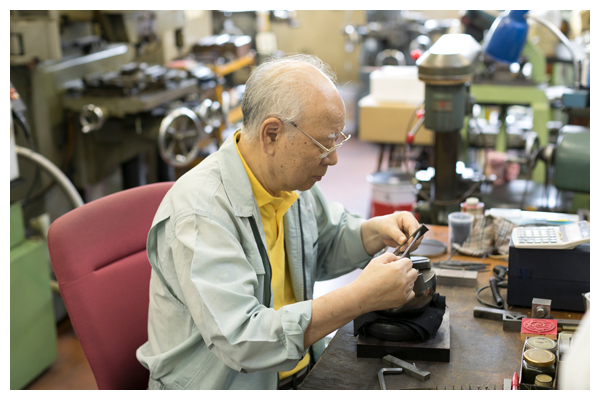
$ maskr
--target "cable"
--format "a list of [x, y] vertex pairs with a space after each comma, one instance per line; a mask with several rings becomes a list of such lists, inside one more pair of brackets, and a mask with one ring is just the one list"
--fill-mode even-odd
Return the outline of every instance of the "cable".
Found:
[[[412, 110], [411, 115], [407, 124], [406, 130], [405, 133], [405, 138], [408, 137], [408, 133], [411, 131], [413, 121], [418, 110], [423, 107], [423, 106], [425, 102], [424, 99], [422, 102], [418, 103], [414, 109]], [[408, 145], [404, 145], [402, 149], [404, 154], [403, 155], [403, 159], [405, 164], [405, 168], [407, 175], [411, 177], [411, 178], [414, 177], [414, 173], [410, 173], [408, 166]]]
[[503, 306], [499, 307], [497, 304], [493, 304], [485, 302], [479, 297], [479, 295], [482, 291], [486, 289], [491, 288], [490, 286], [486, 286], [479, 289], [476, 294], [477, 300], [482, 304], [486, 306], [494, 308], [503, 309]]
[[26, 158], [43, 168], [52, 176], [63, 189], [74, 208], [76, 208], [83, 205], [84, 203], [81, 197], [71, 182], [62, 171], [46, 158], [40, 154], [21, 146], [15, 146], [17, 154]]
[[534, 167], [540, 152], [543, 148], [538, 148], [527, 164], [528, 168], [528, 170], [526, 180], [526, 184], [519, 207], [521, 210], [524, 209], [524, 205], [528, 190], [529, 184], [531, 180]]
[[[489, 307], [500, 309], [504, 309], [504, 302], [498, 291], [498, 288], [507, 288], [506, 276], [508, 269], [500, 265], [498, 265], [493, 268], [493, 275], [490, 279], [490, 285], [481, 288], [477, 290], [476, 297], [480, 303]], [[495, 304], [485, 302], [479, 296], [482, 291], [489, 288], [491, 290], [492, 294], [496, 301]]]
[[22, 113], [18, 113], [13, 110], [11, 110], [14, 119], [18, 124], [23, 131], [26, 140], [29, 146], [33, 151], [38, 152], [37, 146], [35, 144], [32, 138], [30, 129], [26, 119]]
[[[14, 120], [21, 129], [29, 146], [34, 152], [38, 153], [38, 149], [33, 140], [29, 126], [25, 117], [22, 112], [16, 112], [13, 110], [11, 110]], [[32, 200], [32, 195], [35, 188], [38, 184], [40, 179], [40, 168], [36, 164], [34, 177], [30, 186], [26, 193], [23, 205], [29, 204]], [[36, 198], [37, 196], [33, 197]]]

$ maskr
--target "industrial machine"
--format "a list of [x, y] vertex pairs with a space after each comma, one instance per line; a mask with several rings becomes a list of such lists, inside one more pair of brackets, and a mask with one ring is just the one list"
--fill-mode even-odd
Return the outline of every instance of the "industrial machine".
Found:
[[[19, 168], [18, 176], [11, 180], [11, 207], [20, 207], [21, 216], [14, 214], [24, 225], [25, 237], [43, 236], [51, 222], [78, 205], [121, 189], [153, 181], [173, 179], [172, 168], [160, 157], [158, 135], [160, 124], [168, 112], [189, 96], [195, 96], [196, 104], [205, 99], [198, 97], [206, 80], [214, 79], [201, 71], [189, 72], [162, 67], [159, 63], [180, 55], [171, 44], [177, 37], [190, 40], [210, 33], [210, 22], [193, 26], [185, 38], [182, 29], [203, 19], [203, 12], [189, 13], [182, 11], [133, 12], [121, 11], [57, 11], [11, 10], [11, 35], [10, 60], [12, 117], [15, 123], [14, 162]], [[58, 293], [54, 291], [50, 297], [54, 308], [52, 317], [57, 323], [65, 318], [66, 311]], [[48, 261], [40, 260], [48, 278], [52, 279]], [[65, 185], [70, 185], [72, 190], [65, 191]], [[15, 297], [20, 291], [15, 287]]]
[[[74, 170], [74, 181], [81, 187], [99, 182], [120, 166], [122, 171], [123, 189], [145, 184], [147, 180], [144, 167], [147, 163], [155, 166], [156, 172], [150, 175], [153, 181], [174, 180], [174, 173], [158, 154], [158, 129], [161, 122], [171, 108], [188, 98], [198, 99], [201, 91], [198, 79], [184, 71], [168, 68], [158, 65], [131, 62], [124, 65], [117, 71], [86, 75], [82, 79], [82, 86], [68, 90], [63, 99], [63, 105], [66, 110], [71, 111], [71, 118], [67, 122], [72, 130], [82, 132], [75, 136], [75, 162], [82, 167]], [[192, 139], [197, 138], [203, 131], [198, 129]]]
[[[527, 154], [525, 162], [529, 178], [525, 186], [523, 197], [528, 190], [543, 188], [543, 194], [539, 197], [545, 201], [540, 208], [558, 208], [563, 211], [575, 212], [579, 209], [589, 209], [589, 137], [585, 133], [573, 136], [575, 132], [581, 133], [581, 129], [571, 128], [568, 124], [574, 114], [589, 113], [589, 72], [583, 69], [582, 56], [575, 50], [574, 46], [556, 26], [543, 18], [532, 14], [525, 10], [511, 10], [503, 13], [494, 21], [484, 42], [484, 51], [488, 66], [509, 65], [523, 65], [527, 60], [534, 66], [545, 65], [543, 54], [536, 54], [531, 50], [534, 46], [527, 40], [528, 20], [535, 22], [554, 35], [569, 55], [572, 67], [573, 79], [569, 86], [556, 87], [546, 86], [547, 78], [543, 73], [532, 74], [531, 85], [507, 82], [492, 77], [491, 82], [484, 82], [480, 85], [473, 85], [472, 92], [479, 103], [495, 102], [503, 105], [504, 110], [510, 105], [528, 105], [532, 110], [533, 123], [531, 129], [537, 136], [539, 147], [535, 153]], [[567, 116], [566, 125], [558, 133], [558, 137], [551, 140], [549, 132], [549, 121], [552, 102], [556, 110]], [[554, 149], [561, 153], [578, 152], [581, 158], [576, 161], [574, 156], [568, 161], [563, 157], [556, 161], [553, 157]], [[496, 150], [506, 151], [506, 137], [501, 130], [496, 143]], [[519, 182], [512, 182], [503, 188], [507, 192], [514, 192], [517, 185], [524, 186]], [[501, 195], [499, 188], [495, 188], [494, 196], [490, 195], [490, 199], [505, 197]], [[565, 174], [578, 183], [571, 186], [566, 184]], [[583, 183], [575, 177], [579, 177], [587, 183]], [[506, 115], [500, 115], [503, 122]], [[522, 200], [520, 209], [525, 205]], [[535, 164], [539, 160], [546, 162]], [[584, 74], [588, 79], [581, 79]]]
[[[482, 48], [471, 35], [463, 35], [463, 43], [458, 42], [460, 36], [444, 35], [417, 61], [420, 80], [425, 82], [424, 115], [418, 118], [416, 127], [424, 120], [424, 127], [435, 131], [435, 143], [432, 155], [436, 168], [417, 172], [415, 176], [419, 181], [420, 197], [427, 200], [427, 207], [420, 208], [431, 212], [431, 222], [445, 223], [444, 216], [469, 195], [477, 195], [488, 207], [575, 212], [579, 209], [589, 209], [589, 150], [589, 136], [580, 133], [574, 137], [572, 128], [563, 129], [550, 123], [552, 99], [558, 97], [561, 109], [570, 114], [573, 108], [589, 109], [589, 90], [584, 88], [579, 73], [575, 74], [573, 89], [548, 87], [546, 74], [540, 71], [540, 65], [545, 69], [545, 58], [536, 46], [526, 40], [525, 11], [503, 13], [496, 21], [471, 15], [470, 26], [479, 28], [493, 23]], [[505, 161], [520, 164], [527, 178], [502, 183], [494, 182], [497, 177], [480, 168], [482, 160], [485, 165], [489, 148], [502, 153], [515, 149], [505, 157]], [[561, 42], [568, 46], [569, 42], [558, 29], [540, 17], [529, 16], [561, 38]], [[477, 115], [499, 105], [497, 123], [490, 124]], [[558, 149], [562, 152], [578, 152], [584, 157], [556, 160], [553, 156]], [[576, 172], [579, 177], [577, 187], [566, 185], [565, 174], [572, 174]], [[573, 71], [581, 68], [572, 49]], [[516, 33], [508, 34], [505, 30], [514, 22]], [[555, 129], [555, 137], [551, 140], [549, 134], [550, 129]], [[471, 151], [470, 146], [481, 150]], [[573, 162], [572, 167], [567, 166], [567, 162]]]
[[480, 59], [481, 51], [481, 46], [472, 36], [465, 34], [448, 34], [443, 36], [426, 52], [417, 61], [419, 79], [425, 82], [425, 108], [424, 125], [435, 133], [434, 155], [435, 169], [435, 174], [430, 196], [433, 201], [433, 214], [435, 223], [446, 223], [445, 219], [448, 213], [447, 207], [457, 203], [456, 198], [460, 196], [458, 192], [456, 165], [458, 158], [460, 131], [463, 127], [465, 117], [470, 113], [469, 108], [472, 104], [468, 92], [468, 84], [471, 80]]

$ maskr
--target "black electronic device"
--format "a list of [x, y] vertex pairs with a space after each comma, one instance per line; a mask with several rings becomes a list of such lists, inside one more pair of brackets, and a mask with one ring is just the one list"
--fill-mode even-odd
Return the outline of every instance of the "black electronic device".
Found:
[[507, 302], [511, 306], [531, 307], [532, 298], [552, 299], [552, 308], [560, 310], [585, 312], [582, 294], [590, 291], [590, 242], [581, 244], [572, 249], [532, 249], [515, 247], [512, 237], [509, 246], [509, 260]]

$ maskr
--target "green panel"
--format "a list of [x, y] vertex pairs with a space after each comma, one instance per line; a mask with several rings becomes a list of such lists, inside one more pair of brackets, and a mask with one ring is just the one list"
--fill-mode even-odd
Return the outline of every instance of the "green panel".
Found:
[[549, 81], [549, 77], [547, 73], [547, 64], [545, 55], [540, 47], [534, 44], [528, 40], [525, 45], [521, 54], [525, 57], [527, 57], [532, 67], [531, 77], [533, 81], [537, 84], [547, 83]]
[[26, 240], [21, 244], [11, 249], [10, 259], [10, 389], [22, 389], [53, 363], [57, 356], [56, 334], [51, 291], [49, 280], [49, 263], [47, 247], [45, 242], [40, 240]]
[[21, 242], [25, 239], [24, 229], [24, 225], [22, 209], [20, 202], [13, 202], [10, 207], [10, 246], [11, 248]]

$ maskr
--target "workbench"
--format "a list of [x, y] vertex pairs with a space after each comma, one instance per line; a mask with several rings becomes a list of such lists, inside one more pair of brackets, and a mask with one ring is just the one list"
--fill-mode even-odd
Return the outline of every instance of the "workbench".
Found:
[[[486, 389], [503, 389], [504, 379], [511, 379], [513, 374], [520, 371], [521, 356], [523, 344], [518, 331], [503, 331], [503, 322], [473, 317], [475, 307], [486, 307], [477, 301], [476, 296], [477, 288], [489, 285], [489, 279], [492, 275], [492, 268], [496, 265], [508, 266], [508, 261], [488, 258], [485, 259], [456, 255], [451, 259], [490, 263], [485, 272], [478, 272], [477, 287], [437, 286], [437, 292], [446, 297], [447, 311], [450, 317], [450, 362], [414, 361], [415, 366], [430, 373], [430, 379], [421, 381], [406, 374], [392, 375], [385, 375], [385, 384], [387, 389]], [[299, 388], [305, 390], [328, 389], [379, 390], [378, 371], [383, 368], [391, 368], [380, 358], [357, 358], [357, 336], [354, 336], [353, 321], [339, 329], [322, 355]], [[448, 228], [444, 226], [436, 226], [428, 225], [429, 231], [425, 237], [448, 243]], [[582, 313], [552, 310], [552, 316], [557, 319], [581, 319]], [[531, 309], [504, 306], [504, 308], [530, 316]], [[479, 295], [485, 302], [493, 302], [488, 288]], [[432, 262], [446, 260], [448, 253], [430, 258]], [[506, 289], [500, 289], [501, 296], [506, 300]]]

